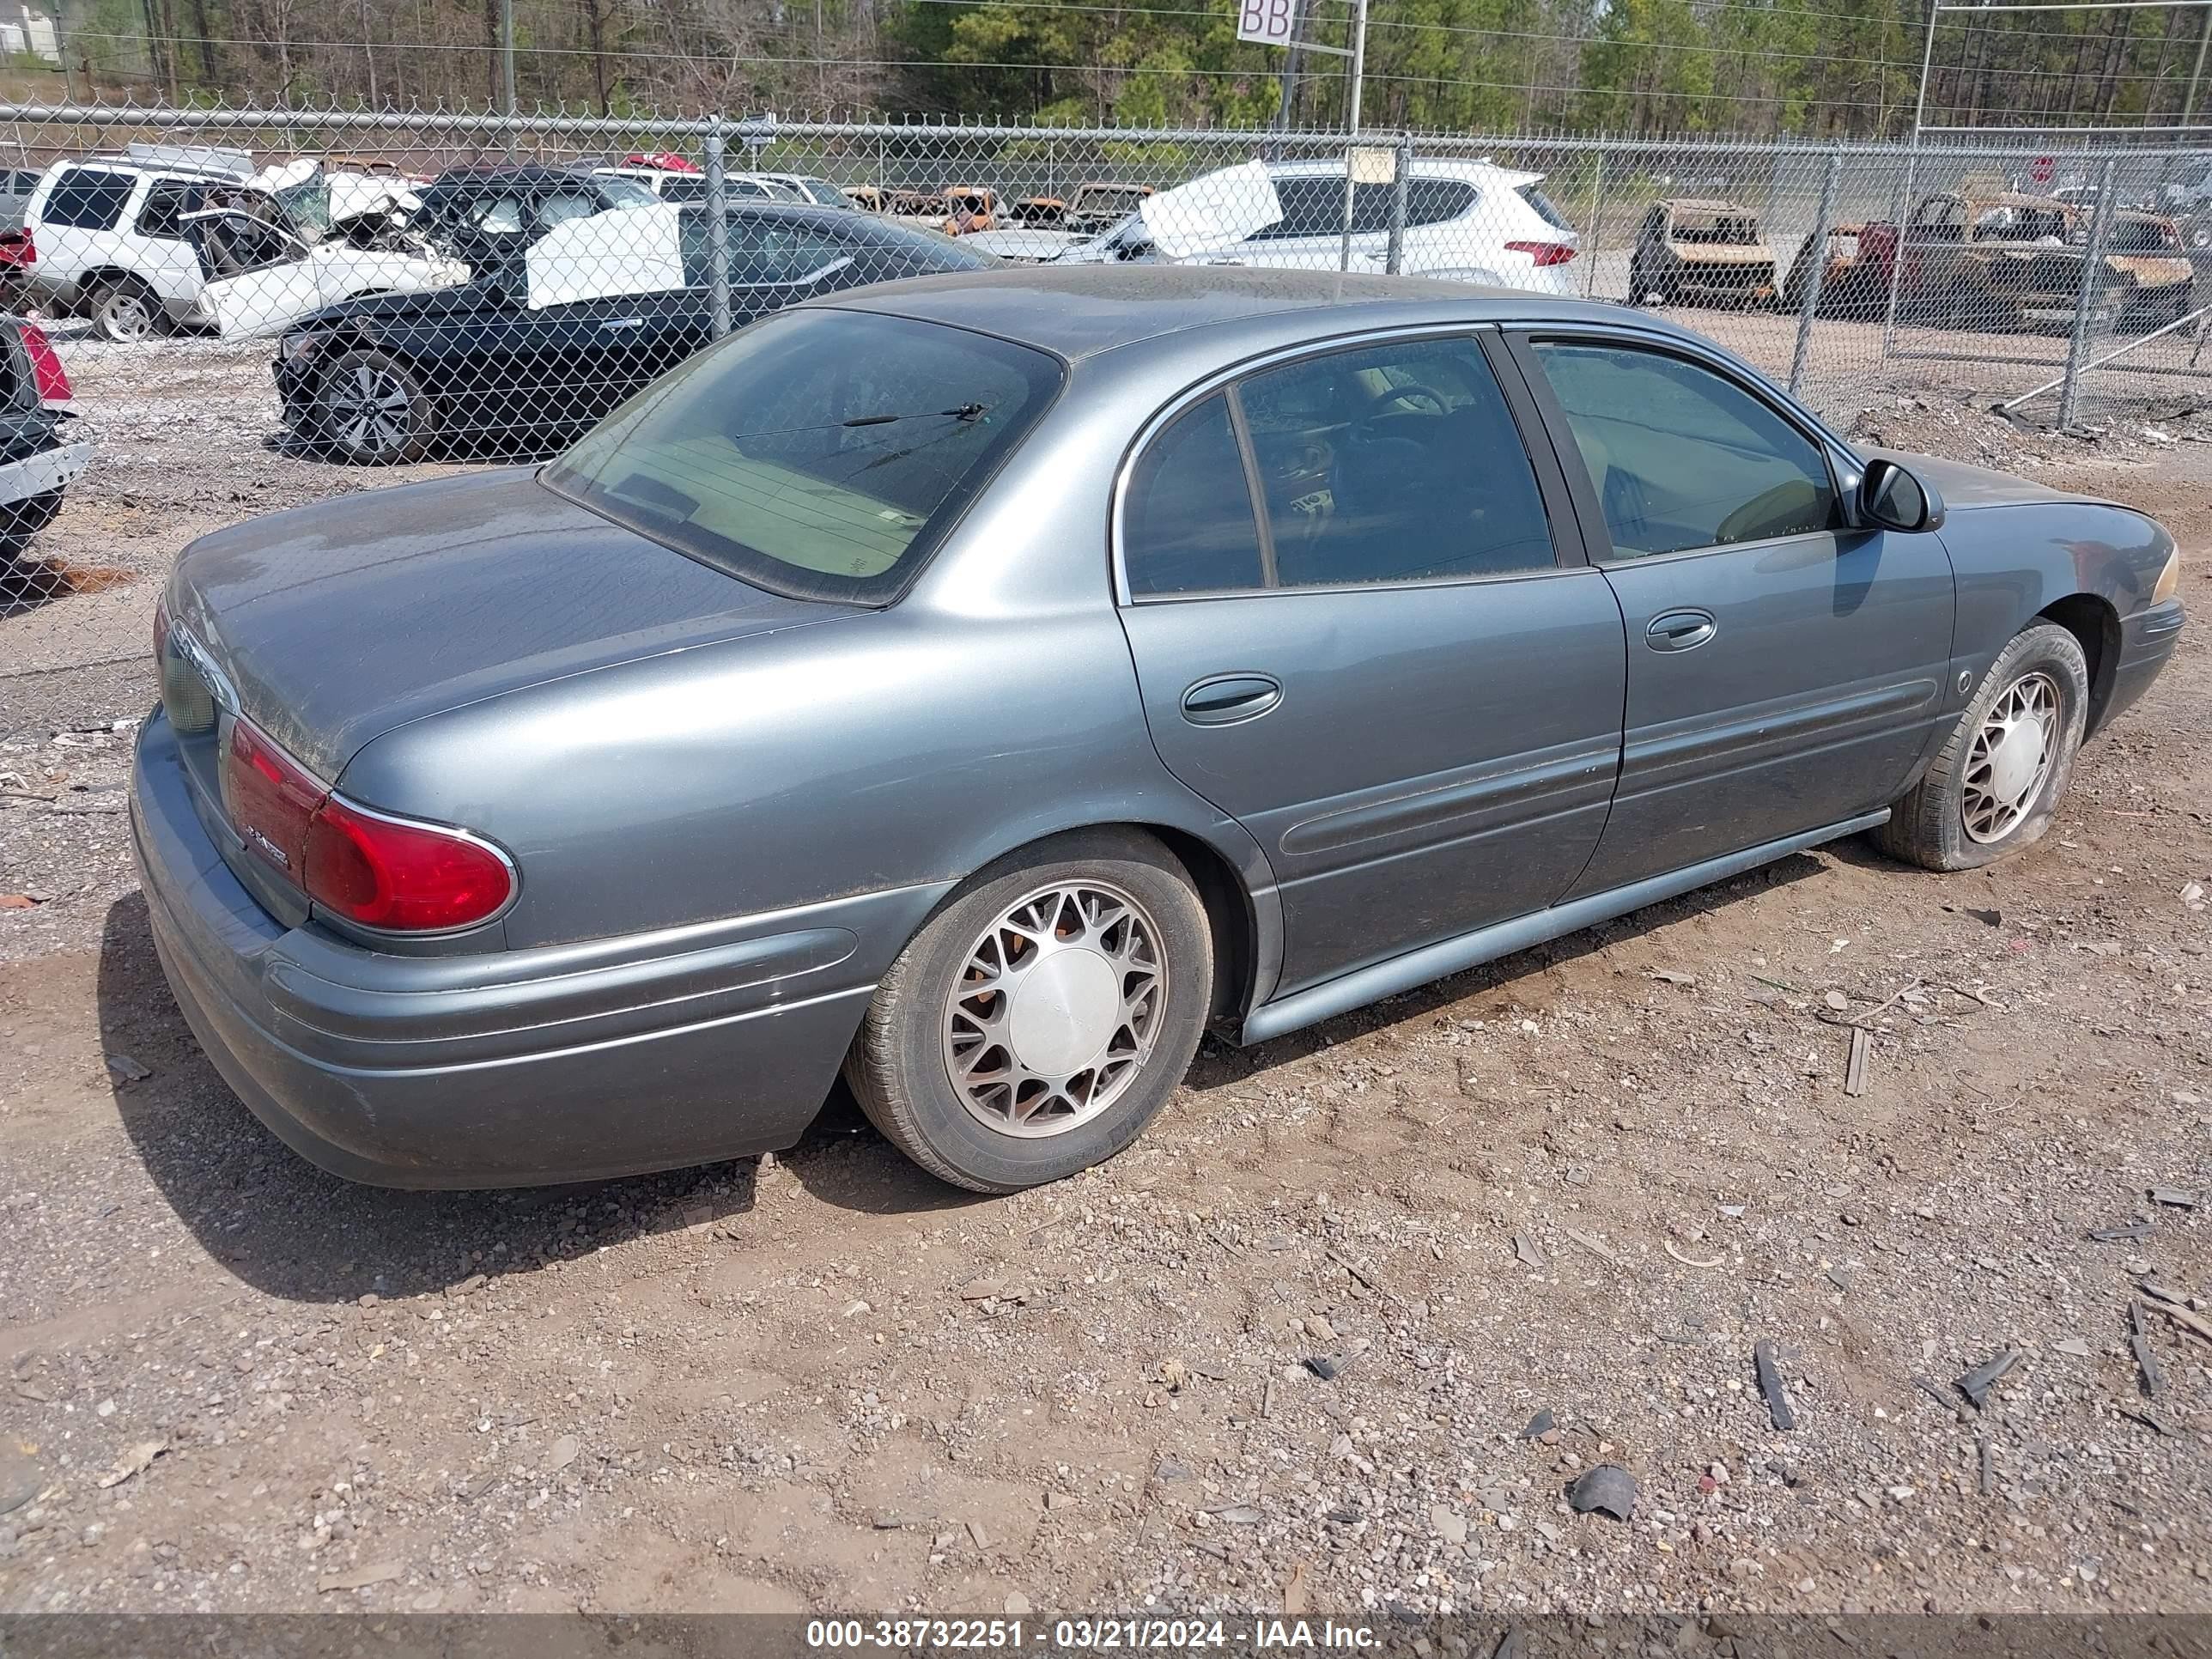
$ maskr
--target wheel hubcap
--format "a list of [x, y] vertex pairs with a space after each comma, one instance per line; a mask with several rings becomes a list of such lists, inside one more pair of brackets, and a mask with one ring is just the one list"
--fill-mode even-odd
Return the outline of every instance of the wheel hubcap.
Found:
[[951, 1084], [970, 1115], [998, 1132], [1030, 1139], [1064, 1133], [1105, 1111], [1139, 1075], [1150, 1058], [1164, 1005], [1168, 977], [1154, 921], [1133, 896], [1107, 883], [1083, 882], [1042, 888], [1008, 908], [974, 944], [946, 1003], [942, 1030], [944, 1056]]
[[1962, 795], [1962, 823], [1968, 837], [1981, 844], [1998, 841], [2013, 831], [2033, 808], [2050, 773], [2056, 751], [2060, 702], [2057, 684], [2050, 676], [2039, 671], [2024, 676], [2005, 689], [1978, 728], [1968, 753]]
[[121, 295], [108, 303], [107, 316], [110, 332], [120, 337], [135, 337], [147, 331], [150, 325], [150, 319], [143, 302], [132, 295]]
[[363, 454], [394, 453], [404, 444], [410, 422], [410, 399], [406, 388], [389, 372], [359, 364], [348, 374], [339, 375], [328, 393], [331, 431], [348, 448]]

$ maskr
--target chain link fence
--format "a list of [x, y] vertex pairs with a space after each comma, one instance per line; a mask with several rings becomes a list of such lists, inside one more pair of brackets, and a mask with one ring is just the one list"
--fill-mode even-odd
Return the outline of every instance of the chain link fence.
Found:
[[2047, 422], [2197, 398], [2205, 384], [2201, 273], [2212, 254], [2212, 151], [2027, 145], [1817, 146], [1765, 141], [1262, 132], [301, 111], [0, 109], [21, 159], [0, 201], [0, 276], [14, 313], [0, 366], [11, 425], [0, 466], [0, 615], [41, 591], [36, 538], [71, 486], [96, 491], [112, 470], [93, 458], [107, 406], [179, 355], [204, 368], [216, 443], [276, 447], [305, 469], [539, 457], [558, 451], [629, 396], [731, 329], [801, 299], [888, 280], [1010, 263], [1145, 264], [1188, 262], [1468, 280], [1656, 309], [1718, 340], [1820, 410], [1839, 416], [1899, 388], [1936, 383]]

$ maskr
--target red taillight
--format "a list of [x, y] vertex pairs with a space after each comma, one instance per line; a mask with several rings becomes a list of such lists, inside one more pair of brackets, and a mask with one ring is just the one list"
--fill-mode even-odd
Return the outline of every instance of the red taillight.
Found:
[[27, 322], [18, 322], [18, 330], [33, 369], [35, 389], [41, 403], [68, 401], [73, 398], [73, 391], [64, 368], [48, 338], [38, 326]]
[[1511, 240], [1504, 244], [1508, 249], [1528, 254], [1537, 267], [1565, 265], [1575, 258], [1577, 250], [1573, 246], [1559, 242]]
[[494, 848], [462, 830], [390, 817], [355, 805], [332, 793], [246, 720], [234, 720], [222, 773], [225, 808], [241, 840], [327, 910], [362, 926], [391, 931], [422, 932], [457, 929], [485, 921], [504, 907], [515, 891], [513, 867]]
[[37, 255], [34, 240], [31, 233], [27, 229], [21, 231], [0, 233], [0, 268], [25, 269], [36, 262]]
[[307, 890], [318, 902], [364, 927], [404, 931], [449, 930], [483, 921], [503, 908], [514, 891], [514, 875], [507, 861], [484, 843], [459, 831], [372, 814], [334, 796], [325, 800], [307, 830], [306, 849]]

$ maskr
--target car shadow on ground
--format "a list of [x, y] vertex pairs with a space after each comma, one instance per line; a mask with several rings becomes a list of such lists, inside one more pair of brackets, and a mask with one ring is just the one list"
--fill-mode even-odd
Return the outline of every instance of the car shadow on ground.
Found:
[[[775, 1224], [756, 1203], [761, 1161], [749, 1158], [647, 1176], [563, 1187], [468, 1192], [413, 1192], [363, 1187], [326, 1174], [300, 1158], [257, 1121], [215, 1073], [177, 1008], [154, 955], [143, 895], [134, 893], [112, 905], [106, 919], [97, 978], [101, 1044], [108, 1054], [127, 1054], [150, 1076], [116, 1081], [114, 1098], [122, 1126], [155, 1187], [210, 1256], [258, 1291], [291, 1300], [328, 1303], [434, 1293], [476, 1274], [526, 1273], [645, 1235], [703, 1227], [739, 1236]], [[1552, 968], [1822, 870], [1820, 860], [1800, 854], [1718, 885], [1517, 954], [1249, 1050], [1207, 1039], [1187, 1081], [1200, 1091], [1236, 1083], [1384, 1027], [1421, 1021], [1457, 1001], [1492, 993], [1526, 1004], [1533, 979]], [[943, 1185], [904, 1159], [875, 1133], [841, 1083], [801, 1143], [775, 1160], [819, 1204], [858, 1213], [911, 1215], [991, 1202]]]
[[[296, 1156], [255, 1119], [215, 1073], [179, 1011], [154, 953], [143, 895], [135, 892], [112, 906], [105, 920], [96, 982], [101, 1047], [151, 1075], [112, 1080], [116, 1110], [134, 1151], [164, 1200], [214, 1260], [259, 1291], [292, 1300], [331, 1303], [434, 1292], [473, 1275], [526, 1273], [646, 1235], [699, 1227], [743, 1234], [773, 1224], [756, 1205], [760, 1160], [746, 1158], [651, 1176], [570, 1186], [470, 1192], [414, 1192], [363, 1187], [325, 1173]], [[815, 1198], [833, 1207], [866, 1212], [913, 1213], [980, 1200], [939, 1184], [877, 1137], [841, 1085], [805, 1138], [777, 1161]]]

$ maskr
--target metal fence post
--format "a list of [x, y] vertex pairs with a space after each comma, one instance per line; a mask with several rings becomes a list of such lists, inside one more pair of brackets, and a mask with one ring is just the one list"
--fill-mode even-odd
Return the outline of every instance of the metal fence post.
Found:
[[1398, 143], [1385, 270], [1391, 275], [1400, 274], [1402, 262], [1403, 238], [1407, 222], [1410, 178], [1413, 160], [1412, 133], [1401, 132]]
[[1811, 269], [1804, 282], [1788, 389], [1793, 397], [1799, 394], [1807, 366], [1827, 262], [1827, 236], [1833, 217], [1843, 157], [1839, 150], [1829, 155], [1814, 225], [1800, 260], [1810, 260]]
[[[1606, 152], [1601, 149], [1595, 152], [1589, 220], [1589, 232], [1580, 251], [1585, 261], [1584, 298], [1594, 298], [1597, 258], [1601, 244], [1604, 195]], [[1632, 295], [1627, 297], [1632, 303], [1638, 296]]]
[[732, 327], [729, 251], [722, 124], [718, 115], [703, 138], [708, 276], [710, 301], [710, 335], [716, 339], [730, 333]]
[[2103, 256], [2116, 196], [2117, 159], [2107, 157], [2100, 171], [2098, 194], [2078, 291], [2061, 392], [2057, 424], [2063, 430], [2075, 423], [2081, 362], [2087, 350], [2095, 295], [2100, 286], [2100, 275], [2104, 270]]

